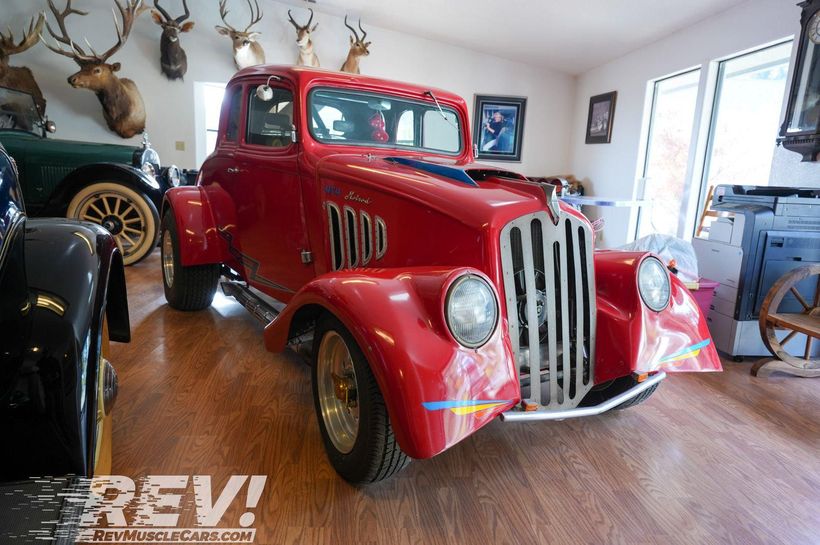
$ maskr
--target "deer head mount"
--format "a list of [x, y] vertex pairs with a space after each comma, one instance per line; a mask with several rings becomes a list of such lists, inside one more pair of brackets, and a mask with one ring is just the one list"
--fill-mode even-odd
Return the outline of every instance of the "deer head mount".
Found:
[[183, 0], [184, 14], [173, 19], [166, 10], [161, 7], [159, 0], [154, 0], [155, 10], [152, 10], [152, 17], [155, 23], [162, 28], [160, 47], [161, 70], [166, 77], [171, 80], [183, 79], [187, 71], [187, 56], [180, 43], [179, 38], [180, 33], [185, 33], [191, 31], [196, 23], [191, 21], [185, 22], [190, 16], [190, 11], [187, 5], [187, 0]]
[[315, 31], [318, 26], [318, 21], [311, 29], [311, 25], [314, 15], [313, 9], [309, 8], [310, 14], [310, 18], [305, 26], [298, 24], [293, 18], [290, 10], [288, 10], [289, 21], [295, 28], [297, 37], [296, 42], [299, 49], [299, 53], [296, 64], [305, 66], [320, 67], [319, 59], [315, 53], [313, 44], [311, 38], [311, 33]]
[[124, 138], [130, 138], [145, 131], [146, 114], [143, 100], [135, 83], [131, 79], [120, 78], [115, 75], [121, 68], [120, 63], [109, 64], [107, 61], [123, 47], [129, 36], [136, 18], [141, 12], [142, 0], [128, 0], [124, 6], [119, 0], [113, 0], [120, 17], [121, 24], [114, 13], [114, 24], [117, 36], [117, 42], [102, 54], [97, 53], [85, 39], [87, 50], [71, 39], [66, 28], [65, 19], [72, 14], [84, 16], [88, 13], [72, 8], [72, 0], [66, 0], [66, 6], [62, 11], [58, 10], [52, 0], [47, 1], [56, 22], [58, 32], [46, 21], [46, 27], [50, 35], [57, 43], [53, 45], [44, 40], [45, 45], [52, 51], [75, 61], [81, 70], [68, 77], [68, 83], [73, 87], [79, 89], [89, 89], [95, 93], [102, 106], [105, 120], [110, 130]]
[[8, 36], [0, 32], [0, 86], [22, 91], [32, 95], [38, 110], [41, 116], [45, 115], [46, 102], [41, 90], [36, 82], [30, 69], [26, 67], [10, 67], [10, 57], [28, 50], [39, 42], [39, 36], [42, 31], [45, 19], [42, 12], [37, 19], [32, 18], [27, 30], [17, 44], [12, 31], [9, 27]]
[[367, 34], [362, 27], [360, 18], [358, 23], [359, 29], [362, 33], [361, 39], [353, 27], [348, 24], [347, 16], [345, 16], [344, 25], [351, 31], [350, 42], [350, 48], [346, 59], [341, 68], [341, 72], [360, 74], [359, 62], [361, 57], [369, 55], [369, 47], [372, 42], [365, 42]]
[[232, 40], [234, 60], [238, 70], [265, 63], [265, 56], [263, 48], [257, 41], [261, 34], [250, 29], [261, 20], [263, 15], [259, 7], [258, 0], [247, 0], [250, 10], [251, 23], [241, 32], [227, 23], [226, 18], [229, 12], [227, 8], [227, 0], [220, 0], [219, 5], [221, 19], [226, 26], [215, 26], [216, 30], [222, 35], [227, 36]]

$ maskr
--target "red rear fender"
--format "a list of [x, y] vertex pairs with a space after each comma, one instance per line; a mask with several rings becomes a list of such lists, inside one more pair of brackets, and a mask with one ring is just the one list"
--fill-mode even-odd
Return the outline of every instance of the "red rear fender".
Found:
[[215, 222], [210, 203], [201, 187], [197, 186], [191, 187], [176, 187], [166, 192], [163, 204], [163, 214], [168, 210], [172, 211], [176, 225], [180, 244], [180, 259], [183, 265], [187, 266], [220, 263], [227, 261], [228, 256], [226, 240], [220, 235]]

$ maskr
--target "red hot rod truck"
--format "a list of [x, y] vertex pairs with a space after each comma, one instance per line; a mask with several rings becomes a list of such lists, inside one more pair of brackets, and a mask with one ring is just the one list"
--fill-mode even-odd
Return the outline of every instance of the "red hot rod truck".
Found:
[[552, 185], [538, 185], [513, 172], [474, 162], [465, 100], [448, 92], [368, 77], [305, 68], [262, 66], [239, 71], [226, 89], [215, 152], [204, 162], [196, 186], [170, 189], [163, 205], [161, 257], [166, 298], [172, 307], [190, 311], [210, 306], [218, 284], [265, 323], [264, 342], [270, 352], [312, 340], [312, 377], [315, 408], [327, 454], [337, 472], [351, 482], [373, 482], [393, 475], [413, 458], [429, 458], [456, 444], [495, 418], [510, 421], [550, 420], [592, 415], [637, 404], [651, 395], [669, 371], [719, 371], [721, 367], [703, 316], [685, 286], [652, 254], [593, 250], [593, 231], [585, 217], [558, 201]]

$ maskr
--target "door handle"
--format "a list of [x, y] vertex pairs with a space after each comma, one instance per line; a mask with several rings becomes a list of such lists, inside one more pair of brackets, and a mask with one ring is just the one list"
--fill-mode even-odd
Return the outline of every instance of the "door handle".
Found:
[[238, 174], [240, 171], [240, 169], [236, 167], [229, 167], [231, 168], [227, 168], [226, 172], [229, 174]]

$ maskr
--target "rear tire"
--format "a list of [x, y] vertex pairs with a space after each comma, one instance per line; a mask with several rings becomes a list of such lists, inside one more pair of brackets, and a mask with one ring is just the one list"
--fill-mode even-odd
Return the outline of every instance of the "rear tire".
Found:
[[118, 182], [94, 182], [82, 188], [72, 197], [67, 209], [66, 217], [96, 223], [108, 229], [114, 237], [123, 256], [123, 262], [126, 266], [134, 264], [146, 258], [156, 246], [159, 234], [159, 216], [155, 206], [146, 195]]
[[162, 273], [165, 297], [170, 306], [178, 310], [188, 311], [201, 310], [211, 305], [217, 288], [220, 275], [220, 265], [214, 264], [191, 266], [182, 266], [180, 258], [179, 239], [173, 214], [170, 210], [163, 216], [161, 236], [161, 259]]
[[658, 388], [659, 384], [654, 385], [637, 396], [615, 407], [614, 406], [614, 410], [622, 410], [642, 403], [648, 399]]
[[391, 477], [409, 464], [411, 460], [401, 449], [394, 435], [383, 396], [362, 352], [350, 333], [339, 320], [330, 315], [324, 315], [318, 322], [314, 338], [312, 381], [315, 409], [326, 452], [333, 467], [345, 480], [355, 484], [372, 483]]

